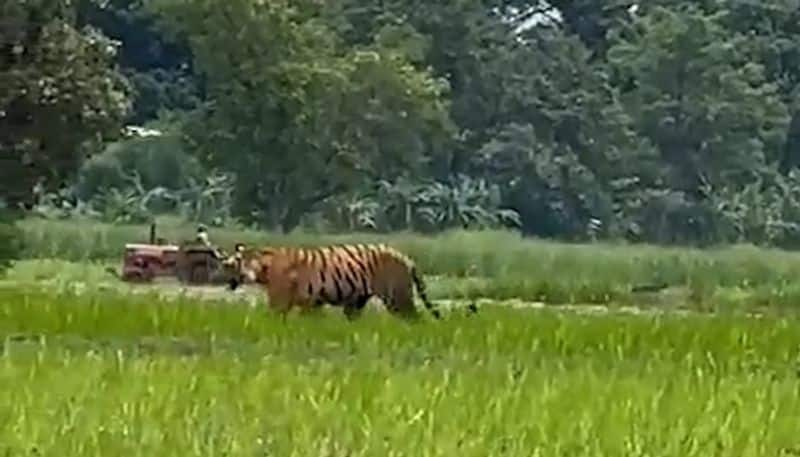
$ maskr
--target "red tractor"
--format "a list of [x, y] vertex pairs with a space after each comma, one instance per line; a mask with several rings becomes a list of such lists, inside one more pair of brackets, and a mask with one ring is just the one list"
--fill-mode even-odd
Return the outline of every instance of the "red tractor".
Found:
[[125, 245], [125, 250], [121, 275], [121, 280], [135, 282], [150, 282], [157, 277], [169, 277], [176, 276], [176, 261], [180, 247], [173, 245], [162, 245], [129, 243]]
[[[198, 284], [223, 284], [226, 280], [220, 268], [220, 262], [223, 255], [214, 248], [198, 242], [185, 242], [180, 245], [168, 244], [164, 239], [156, 239], [155, 232], [155, 224], [150, 225], [150, 243], [129, 243], [125, 245], [124, 257], [120, 279], [130, 282], [151, 282], [158, 277], [176, 277], [181, 283]], [[110, 270], [116, 275], [116, 271]]]

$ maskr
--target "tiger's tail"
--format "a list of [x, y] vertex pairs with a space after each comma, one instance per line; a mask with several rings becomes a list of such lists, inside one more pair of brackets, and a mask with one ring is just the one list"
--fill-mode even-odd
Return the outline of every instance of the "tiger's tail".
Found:
[[411, 266], [410, 271], [413, 281], [417, 289], [417, 291], [424, 305], [432, 315], [436, 319], [441, 319], [442, 316], [440, 311], [429, 299], [426, 292], [426, 285], [415, 266]]

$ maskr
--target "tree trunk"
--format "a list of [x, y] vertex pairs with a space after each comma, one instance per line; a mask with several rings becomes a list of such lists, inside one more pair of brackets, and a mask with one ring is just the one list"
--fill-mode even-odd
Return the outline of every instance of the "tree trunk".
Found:
[[285, 209], [283, 216], [280, 219], [280, 229], [283, 234], [287, 234], [299, 226], [303, 216], [309, 208], [297, 206], [291, 206]]
[[791, 120], [785, 140], [783, 154], [779, 162], [779, 171], [783, 174], [787, 174], [792, 169], [800, 166], [800, 112], [793, 114]]
[[[29, 208], [34, 202], [34, 186], [37, 180], [38, 176], [20, 164], [14, 159], [6, 160], [0, 159], [0, 197], [8, 208], [15, 209], [22, 207]], [[0, 149], [0, 154], [5, 154], [9, 152]]]

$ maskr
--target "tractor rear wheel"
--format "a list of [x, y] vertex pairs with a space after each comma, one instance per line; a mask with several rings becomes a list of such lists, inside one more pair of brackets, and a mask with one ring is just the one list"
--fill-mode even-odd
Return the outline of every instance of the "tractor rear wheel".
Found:
[[204, 284], [208, 282], [208, 271], [207, 266], [203, 263], [196, 263], [192, 268], [192, 275], [191, 273], [192, 282], [196, 284]]

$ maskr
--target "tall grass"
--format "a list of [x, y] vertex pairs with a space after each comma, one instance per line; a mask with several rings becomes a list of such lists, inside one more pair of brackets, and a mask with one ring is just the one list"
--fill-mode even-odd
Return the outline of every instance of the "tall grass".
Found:
[[481, 316], [450, 315], [446, 321], [405, 324], [384, 314], [368, 313], [356, 323], [331, 316], [279, 320], [252, 309], [186, 301], [162, 302], [150, 297], [120, 297], [113, 294], [80, 294], [0, 288], [0, 335], [5, 339], [0, 364], [0, 450], [8, 455], [125, 455], [440, 456], [463, 455], [738, 456], [790, 455], [797, 448], [796, 417], [800, 402], [795, 371], [800, 345], [797, 323], [780, 318], [750, 319], [732, 316], [691, 317], [582, 316], [544, 311], [487, 310]]
[[[411, 255], [426, 274], [467, 279], [449, 288], [454, 297], [488, 297], [496, 299], [518, 298], [554, 303], [660, 303], [663, 298], [637, 292], [643, 286], [671, 286], [683, 301], [711, 306], [744, 302], [766, 306], [791, 306], [800, 299], [800, 288], [795, 280], [800, 276], [800, 257], [792, 252], [744, 246], [736, 246], [706, 250], [618, 244], [566, 244], [523, 238], [514, 233], [493, 231], [479, 232], [454, 231], [435, 236], [425, 236], [409, 233], [388, 235], [362, 234], [332, 235], [299, 234], [283, 235], [271, 233], [219, 229], [212, 231], [212, 239], [228, 250], [238, 241], [254, 244], [314, 245], [324, 243], [381, 241], [395, 246]], [[123, 243], [146, 240], [149, 230], [143, 226], [113, 226], [105, 224], [27, 220], [21, 223], [27, 238], [27, 257], [64, 259], [76, 261], [120, 259]], [[160, 234], [171, 240], [191, 238], [193, 227], [167, 221], [160, 225]]]

